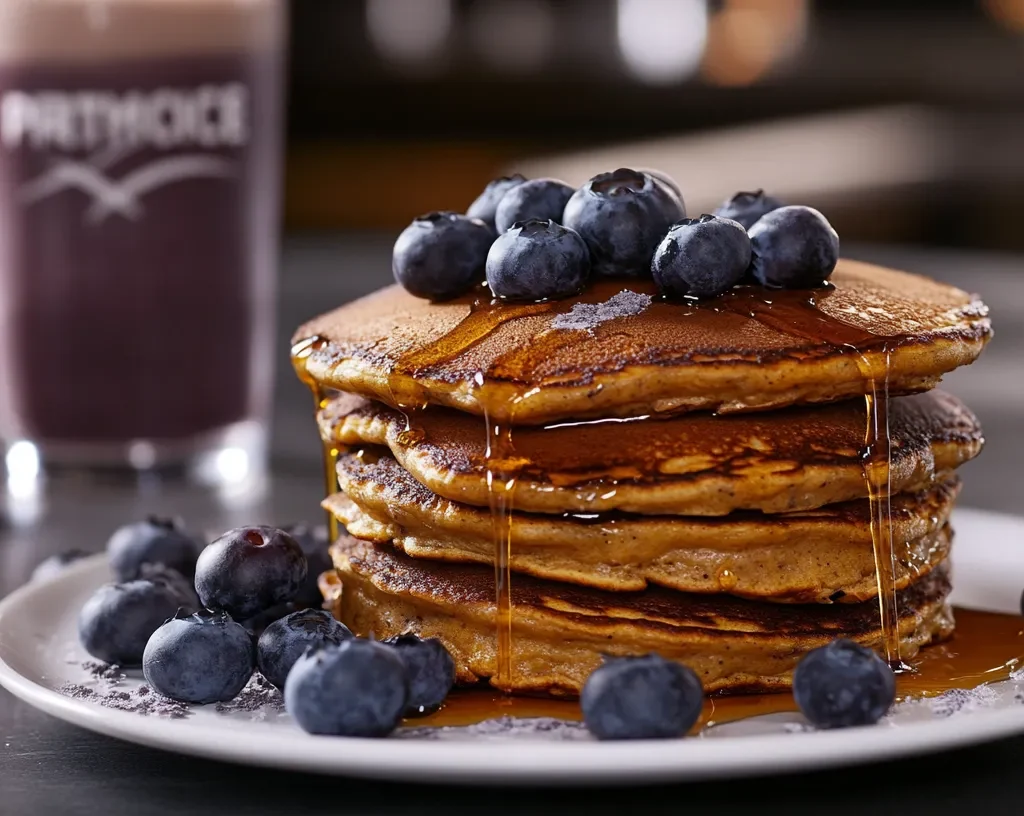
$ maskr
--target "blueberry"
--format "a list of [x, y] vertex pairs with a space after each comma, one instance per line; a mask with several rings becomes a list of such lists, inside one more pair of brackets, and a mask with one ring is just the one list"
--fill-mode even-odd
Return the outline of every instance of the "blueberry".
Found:
[[697, 675], [688, 667], [653, 654], [644, 656], [608, 659], [589, 676], [582, 691], [580, 701], [585, 724], [590, 732], [600, 740], [648, 739], [680, 737], [698, 721], [703, 703], [703, 688]]
[[397, 726], [406, 707], [408, 686], [404, 663], [393, 648], [375, 641], [353, 638], [343, 641], [338, 647], [330, 647], [304, 655], [296, 663], [288, 677], [285, 692], [286, 709], [301, 727], [309, 733], [359, 737], [383, 737], [391, 733]]
[[689, 296], [700, 298], [716, 297], [742, 281], [750, 262], [751, 245], [747, 232], [740, 224], [732, 220], [706, 214], [697, 219], [685, 219], [672, 227], [657, 249], [652, 262], [652, 275], [662, 294], [675, 297]]
[[254, 639], [258, 639], [271, 624], [293, 613], [305, 608], [293, 602], [288, 602], [273, 606], [247, 619], [241, 620], [242, 624]]
[[613, 172], [595, 176], [576, 192], [566, 205], [562, 220], [564, 225], [577, 231], [590, 249], [594, 275], [602, 276], [627, 275], [640, 277], [649, 273], [653, 253], [671, 225], [685, 217], [685, 209], [680, 199], [662, 183], [648, 174], [626, 169], [620, 169]]
[[640, 171], [649, 175], [658, 183], [674, 195], [682, 204], [683, 198], [681, 189], [677, 182], [672, 177], [665, 173], [655, 169], [644, 168]]
[[236, 697], [248, 682], [255, 668], [255, 647], [247, 631], [223, 612], [204, 611], [190, 615], [179, 614], [156, 630], [146, 646], [143, 662], [143, 672], [148, 683], [159, 693], [177, 701], [200, 704], [228, 701]]
[[40, 562], [34, 569], [30, 578], [31, 582], [40, 582], [49, 580], [64, 572], [70, 565], [92, 554], [79, 549], [73, 548], [56, 554]]
[[395, 649], [404, 662], [409, 683], [409, 694], [405, 715], [425, 714], [435, 710], [442, 705], [455, 682], [455, 664], [450, 654], [443, 644], [436, 638], [422, 639], [412, 634], [404, 634], [383, 641]]
[[199, 609], [201, 605], [193, 584], [176, 570], [161, 564], [142, 564], [140, 572], [140, 579], [163, 585], [172, 591], [178, 597], [180, 606], [193, 610]]
[[275, 605], [293, 600], [302, 587], [307, 575], [307, 563], [300, 546], [289, 534], [271, 527], [260, 526], [237, 528], [226, 533], [204, 549], [196, 565], [195, 587], [203, 605], [209, 609], [225, 611], [239, 620], [244, 620]]
[[143, 580], [103, 585], [93, 594], [81, 609], [78, 618], [78, 629], [80, 641], [87, 652], [96, 659], [108, 663], [131, 667], [141, 665], [148, 638], [165, 622], [175, 615], [181, 605], [178, 595], [166, 585]]
[[329, 553], [329, 543], [326, 527], [313, 528], [305, 524], [293, 524], [280, 528], [293, 537], [299, 545], [306, 557], [308, 567], [306, 578], [294, 601], [297, 605], [306, 607], [319, 606], [324, 602], [318, 583], [320, 575], [334, 568]]
[[482, 280], [487, 253], [494, 238], [492, 230], [478, 220], [450, 212], [434, 212], [416, 218], [399, 236], [393, 248], [392, 267], [395, 280], [416, 297], [438, 301], [447, 300], [461, 295]]
[[317, 650], [328, 645], [339, 645], [343, 640], [353, 637], [349, 629], [335, 619], [327, 611], [308, 609], [292, 613], [267, 626], [257, 643], [257, 664], [264, 677], [277, 687], [283, 689], [290, 671], [298, 659], [309, 649]]
[[825, 217], [818, 211], [809, 207], [793, 205], [779, 208], [767, 213], [749, 229], [752, 251], [751, 271], [758, 282], [769, 288], [806, 288], [819, 286], [830, 277], [839, 257], [839, 237]]
[[554, 221], [559, 223], [567, 203], [576, 189], [559, 180], [548, 178], [529, 180], [509, 190], [500, 201], [495, 214], [495, 226], [498, 233], [504, 233], [516, 222], [531, 220]]
[[519, 174], [500, 177], [490, 181], [480, 195], [472, 203], [465, 212], [467, 217], [483, 221], [491, 230], [495, 230], [495, 219], [498, 206], [506, 194], [514, 188], [526, 182], [526, 178]]
[[568, 297], [580, 291], [585, 284], [590, 270], [589, 249], [577, 233], [552, 221], [531, 220], [517, 223], [495, 240], [488, 254], [486, 268], [488, 284], [493, 295], [503, 300], [514, 301], [538, 301]]
[[733, 220], [741, 224], [745, 229], [749, 229], [756, 221], [769, 212], [783, 206], [782, 202], [774, 197], [766, 195], [762, 189], [751, 192], [739, 192], [729, 199], [723, 202], [715, 211], [715, 215]]
[[107, 542], [106, 549], [111, 567], [119, 581], [135, 580], [139, 577], [142, 563], [163, 564], [190, 578], [194, 575], [196, 559], [201, 548], [198, 542], [185, 531], [179, 521], [152, 516], [143, 521], [126, 525], [116, 530]]
[[887, 712], [895, 700], [895, 676], [890, 667], [873, 651], [846, 639], [838, 639], [827, 645], [810, 651], [800, 661], [793, 673], [793, 694], [800, 711], [816, 727], [824, 729], [874, 724]]

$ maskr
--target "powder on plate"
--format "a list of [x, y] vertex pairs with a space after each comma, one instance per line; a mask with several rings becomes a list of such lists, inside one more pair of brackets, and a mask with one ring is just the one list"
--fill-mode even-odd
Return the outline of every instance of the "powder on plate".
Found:
[[190, 707], [186, 704], [171, 700], [153, 692], [149, 686], [143, 685], [131, 691], [112, 690], [102, 693], [83, 685], [74, 683], [65, 683], [57, 689], [60, 693], [77, 700], [96, 700], [102, 706], [116, 710], [139, 714], [145, 716], [158, 716], [174, 719], [187, 718], [191, 713]]
[[81, 668], [89, 673], [92, 678], [105, 681], [108, 685], [113, 686], [119, 685], [126, 677], [121, 667], [115, 664], [107, 664], [95, 661], [88, 660], [81, 662]]
[[216, 704], [216, 711], [225, 713], [236, 712], [243, 712], [255, 715], [277, 714], [284, 710], [284, 700], [280, 691], [257, 671], [237, 697], [230, 701]]

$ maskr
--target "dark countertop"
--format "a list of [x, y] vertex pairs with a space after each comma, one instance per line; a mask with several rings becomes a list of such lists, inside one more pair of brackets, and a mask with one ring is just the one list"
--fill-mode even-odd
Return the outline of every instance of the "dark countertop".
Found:
[[[466, 789], [388, 784], [273, 772], [193, 759], [130, 745], [78, 729], [37, 712], [0, 690], [0, 814], [87, 814], [101, 816], [161, 814], [291, 814], [346, 811], [356, 813], [447, 812], [467, 807]], [[147, 512], [180, 513], [196, 526], [215, 531], [250, 522], [280, 523], [319, 518], [320, 466], [308, 395], [287, 366], [287, 336], [301, 320], [387, 282], [390, 239], [359, 236], [348, 238], [300, 238], [287, 242], [281, 286], [280, 347], [271, 473], [265, 494], [224, 501], [187, 487], [61, 477], [49, 483], [40, 519], [29, 526], [0, 529], [0, 597], [24, 582], [34, 565], [47, 555], [73, 546], [98, 551], [114, 526]], [[619, 811], [638, 806], [649, 812], [692, 810], [720, 814], [869, 813], [924, 812], [952, 814], [971, 810], [988, 814], [1019, 813], [1024, 796], [1024, 776], [1018, 772], [1024, 737], [932, 757], [830, 772], [657, 788], [577, 791], [495, 790], [478, 792], [488, 813], [574, 813]], [[1024, 265], [1019, 257], [944, 253], [862, 247], [849, 254], [927, 273], [981, 293], [992, 307], [997, 334], [981, 363], [951, 375], [946, 383], [977, 411], [987, 430], [989, 446], [979, 461], [965, 468], [963, 504], [1006, 512], [1020, 512], [1019, 463], [1024, 457], [1024, 437], [1018, 433], [1024, 416], [1024, 387], [1020, 357], [1024, 349]]]

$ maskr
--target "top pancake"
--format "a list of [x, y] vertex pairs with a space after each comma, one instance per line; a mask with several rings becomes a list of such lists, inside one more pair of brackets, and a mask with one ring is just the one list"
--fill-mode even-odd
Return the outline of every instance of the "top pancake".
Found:
[[478, 293], [440, 304], [416, 298], [394, 285], [306, 323], [294, 335], [300, 376], [321, 386], [359, 394], [399, 407], [443, 405], [517, 424], [533, 424], [574, 417], [621, 416], [706, 409], [728, 412], [812, 402], [830, 402], [866, 393], [866, 380], [888, 378], [890, 394], [911, 393], [934, 387], [943, 374], [975, 359], [992, 333], [985, 305], [959, 289], [915, 275], [846, 260], [839, 263], [827, 288], [783, 292], [748, 285], [706, 302], [668, 303], [651, 298], [657, 293], [651, 280], [597, 281], [578, 297], [547, 303], [523, 305], [492, 304]]

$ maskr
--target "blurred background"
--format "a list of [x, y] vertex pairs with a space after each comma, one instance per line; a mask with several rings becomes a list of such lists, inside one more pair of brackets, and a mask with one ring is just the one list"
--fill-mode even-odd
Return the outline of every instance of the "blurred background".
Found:
[[829, 201], [830, 217], [846, 239], [912, 242], [946, 247], [1024, 249], [1024, 235], [1016, 226], [1022, 213], [1024, 62], [1024, 2], [1013, 0], [938, 1], [718, 0], [293, 0], [286, 221], [291, 229], [397, 229], [418, 213], [443, 206], [461, 210], [494, 174], [520, 163], [575, 175], [588, 151], [600, 151], [606, 162], [658, 162], [677, 175], [692, 205], [711, 206], [740, 184], [770, 186], [783, 193]]
[[[0, 534], [8, 526], [7, 567], [24, 575], [46, 537], [50, 549], [83, 523], [99, 532], [147, 511], [183, 514], [215, 529], [245, 523], [318, 517], [322, 469], [310, 395], [294, 376], [288, 356], [290, 336], [302, 321], [391, 282], [390, 251], [397, 233], [417, 214], [440, 209], [464, 210], [491, 178], [508, 172], [557, 177], [574, 184], [621, 166], [656, 168], [676, 178], [691, 214], [708, 211], [737, 191], [755, 189], [821, 209], [839, 231], [844, 255], [923, 273], [981, 294], [992, 309], [996, 337], [978, 363], [952, 374], [945, 382], [979, 414], [990, 440], [985, 454], [965, 468], [964, 504], [1020, 513], [1019, 463], [1024, 460], [1024, 195], [1024, 0], [857, 0], [247, 0], [174, 4], [168, 0], [0, 0], [0, 24], [8, 25], [7, 48], [74, 50], [133, 51], [125, 59], [152, 59], [134, 33], [142, 31], [160, 46], [174, 39], [180, 52], [249, 36], [256, 59], [277, 30], [276, 12], [287, 15], [283, 148], [269, 126], [254, 128], [266, 153], [250, 155], [246, 179], [230, 188], [196, 182], [163, 217], [169, 249], [145, 249], [167, 268], [118, 305], [103, 297], [95, 308], [122, 310], [85, 321], [73, 338], [51, 350], [65, 390], [69, 348], [84, 351], [103, 332], [121, 360], [125, 319], [156, 349], [134, 366], [79, 372], [96, 413], [105, 394], [112, 409], [125, 407], [117, 387], [98, 387], [97, 377], [137, 376], [159, 425], [184, 414], [171, 397], [198, 411], [231, 391], [221, 373], [244, 366], [239, 350], [249, 344], [249, 413], [262, 433], [270, 419], [269, 446], [220, 439], [212, 463], [226, 490], [190, 492], [154, 477], [149, 440], [115, 439], [134, 469], [122, 476], [51, 472], [47, 489], [38, 491], [38, 448], [7, 434], [7, 508], [0, 507]], [[107, 221], [110, 245], [95, 245], [98, 270], [149, 267], [104, 252], [142, 251], [129, 219]], [[51, 6], [84, 32], [77, 40], [42, 32], [30, 15]], [[47, 260], [76, 200], [53, 205], [38, 245]], [[158, 377], [148, 376], [156, 354], [177, 355], [174, 371], [196, 385], [167, 389], [168, 364]], [[83, 278], [78, 250], [71, 243], [54, 267], [58, 279]], [[251, 264], [232, 284], [234, 264], [206, 251], [194, 233]], [[219, 6], [216, 29], [167, 10]], [[277, 206], [276, 163], [283, 156], [279, 246], [269, 227]], [[221, 230], [215, 221], [232, 208], [249, 220], [245, 229]], [[102, 81], [137, 82], [118, 62]], [[3, 11], [21, 7], [22, 34], [4, 22]], [[8, 271], [32, 280], [37, 270], [26, 261]], [[211, 277], [223, 277], [223, 309], [212, 293]], [[194, 70], [184, 57], [159, 69]], [[268, 85], [258, 86], [257, 102], [276, 98]], [[210, 203], [209, 190], [222, 190], [228, 204]], [[252, 11], [249, 30], [231, 23]], [[79, 417], [81, 404], [66, 402], [69, 417]], [[267, 285], [274, 266], [278, 291]], [[277, 121], [272, 103], [262, 114]], [[6, 549], [0, 535], [0, 573]]]
[[[556, 176], [573, 183], [622, 165], [656, 167], [676, 177], [691, 213], [706, 211], [737, 190], [762, 187], [788, 201], [815, 205], [826, 213], [842, 237], [843, 253], [927, 274], [981, 293], [992, 308], [997, 336], [979, 363], [946, 379], [981, 416], [989, 432], [989, 450], [966, 471], [965, 503], [1005, 510], [1019, 510], [1018, 464], [1024, 457], [1019, 431], [1024, 414], [1024, 228], [1024, 81], [1024, 0], [857, 0], [364, 0], [292, 0], [283, 290], [318, 294], [317, 312], [390, 281], [389, 250], [396, 233], [418, 213], [446, 208], [462, 211], [492, 176], [511, 171]], [[279, 462], [298, 455], [290, 441], [310, 437], [305, 425], [282, 428], [292, 413], [278, 409]], [[283, 334], [305, 318], [298, 295], [284, 299]], [[290, 399], [292, 388], [285, 386], [277, 399]]]

